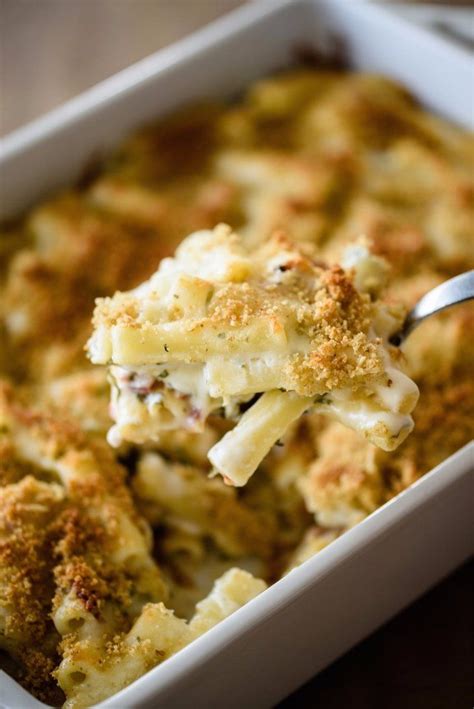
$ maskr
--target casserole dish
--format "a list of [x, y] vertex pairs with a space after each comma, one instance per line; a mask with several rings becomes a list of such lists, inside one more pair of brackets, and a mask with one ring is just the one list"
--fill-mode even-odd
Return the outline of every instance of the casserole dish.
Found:
[[[470, 552], [468, 506], [472, 449], [466, 448], [281, 582], [229, 620], [118, 695], [104, 702], [102, 706], [187, 706], [194, 701], [198, 706], [237, 705], [268, 706], [356, 642], [468, 556]], [[235, 93], [247, 83], [290, 62], [295, 46], [301, 44], [330, 49], [331, 37], [342, 37], [353, 66], [373, 69], [403, 80], [427, 106], [465, 124], [469, 117], [469, 101], [464, 92], [469, 76], [469, 59], [462, 52], [372, 7], [341, 2], [297, 3], [283, 2], [250, 6], [171, 49], [137, 65], [5, 141], [4, 197], [12, 214], [36, 198], [73, 177], [92, 153], [103, 150], [137, 125], [197, 97]], [[5, 706], [27, 706], [28, 701], [12, 682], [4, 680]], [[439, 66], [434, 89], [427, 82], [435, 64]], [[417, 57], [410, 57], [409, 50], [416, 39]], [[42, 175], [47, 158], [48, 176]]]

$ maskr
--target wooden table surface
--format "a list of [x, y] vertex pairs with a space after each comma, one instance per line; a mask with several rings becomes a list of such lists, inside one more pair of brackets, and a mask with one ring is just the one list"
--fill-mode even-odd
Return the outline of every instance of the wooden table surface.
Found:
[[474, 563], [470, 562], [460, 569], [320, 674], [278, 705], [278, 709], [385, 709], [472, 709], [474, 705]]
[[[1, 94], [0, 133], [5, 134], [135, 61], [187, 34], [240, 4], [242, 0], [0, 0], [0, 90]], [[474, 622], [472, 588], [473, 564], [460, 570], [282, 703], [280, 709], [288, 709], [293, 706], [327, 709], [472, 709], [474, 702], [473, 642]]]
[[[11, 131], [117, 71], [184, 36], [221, 15], [242, 4], [245, 0], [0, 0], [0, 135]], [[474, 0], [430, 0], [445, 5], [474, 6]]]

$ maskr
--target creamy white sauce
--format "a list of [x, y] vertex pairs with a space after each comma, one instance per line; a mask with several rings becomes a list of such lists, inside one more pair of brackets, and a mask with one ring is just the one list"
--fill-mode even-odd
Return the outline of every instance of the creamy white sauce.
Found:
[[[239, 404], [249, 400], [253, 395], [278, 389], [281, 381], [280, 370], [294, 353], [306, 354], [312, 349], [308, 335], [299, 334], [294, 322], [286, 321], [284, 325], [286, 332], [271, 351], [231, 357], [231, 341], [225, 342], [228, 333], [223, 333], [222, 354], [210, 356], [207, 361], [199, 363], [169, 362], [135, 368], [111, 366], [117, 389], [113, 398], [113, 410], [117, 423], [109, 436], [116, 444], [120, 431], [132, 427], [141, 438], [140, 427], [150, 432], [152, 423], [165, 429], [182, 427], [192, 430], [212, 412], [224, 406], [226, 417], [239, 416]], [[418, 392], [416, 385], [394, 365], [387, 350], [379, 345], [385, 367], [386, 383], [374, 385], [363, 398], [349, 388], [327, 392], [319, 402], [315, 396], [314, 410], [338, 420], [349, 427], [360, 431], [383, 448], [389, 449], [402, 432], [411, 428], [413, 423], [409, 413], [416, 403]], [[144, 300], [150, 299], [150, 307], [159, 318], [160, 302], [165, 302], [183, 274], [215, 282], [237, 280], [251, 268], [251, 262], [238, 250], [229, 250], [226, 240], [208, 253], [203, 246], [203, 239], [214, 239], [213, 232], [197, 232], [178, 248], [175, 259], [163, 259], [158, 272], [147, 282], [135, 289], [134, 294]], [[361, 244], [345, 250], [343, 267], [355, 269], [355, 285], [361, 291], [373, 289], [382, 282], [385, 273], [383, 263]], [[101, 336], [97, 334], [97, 343], [92, 339], [90, 346], [93, 359], [102, 346]], [[369, 339], [376, 340], [379, 334], [373, 327], [369, 331]], [[173, 326], [177, 323], [163, 322], [160, 327]]]

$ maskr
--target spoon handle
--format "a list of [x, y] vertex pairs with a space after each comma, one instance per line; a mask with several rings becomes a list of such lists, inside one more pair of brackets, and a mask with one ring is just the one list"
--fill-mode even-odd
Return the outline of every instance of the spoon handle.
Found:
[[451, 306], [474, 298], [474, 269], [455, 277], [441, 284], [430, 291], [420, 299], [413, 309], [408, 314], [401, 330], [390, 338], [391, 344], [400, 345], [413, 330], [427, 317]]

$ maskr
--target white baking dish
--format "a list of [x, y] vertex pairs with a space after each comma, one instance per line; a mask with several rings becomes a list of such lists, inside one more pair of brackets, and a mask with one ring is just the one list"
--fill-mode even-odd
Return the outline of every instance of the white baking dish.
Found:
[[[207, 707], [269, 707], [354, 645], [469, 557], [473, 550], [474, 444], [462, 450], [204, 636], [118, 694], [102, 703], [100, 707]], [[342, 38], [353, 66], [385, 73], [403, 81], [430, 108], [466, 126], [472, 121], [471, 60], [466, 52], [379, 7], [352, 0], [276, 0], [248, 5], [191, 37], [135, 65], [3, 140], [1, 166], [3, 215], [14, 214], [54, 188], [75, 177], [90, 156], [109, 147], [135, 127], [192, 99], [234, 93], [256, 78], [289, 63], [298, 44], [329, 47], [334, 36]], [[15, 709], [42, 706], [6, 675], [0, 673], [0, 706]]]

